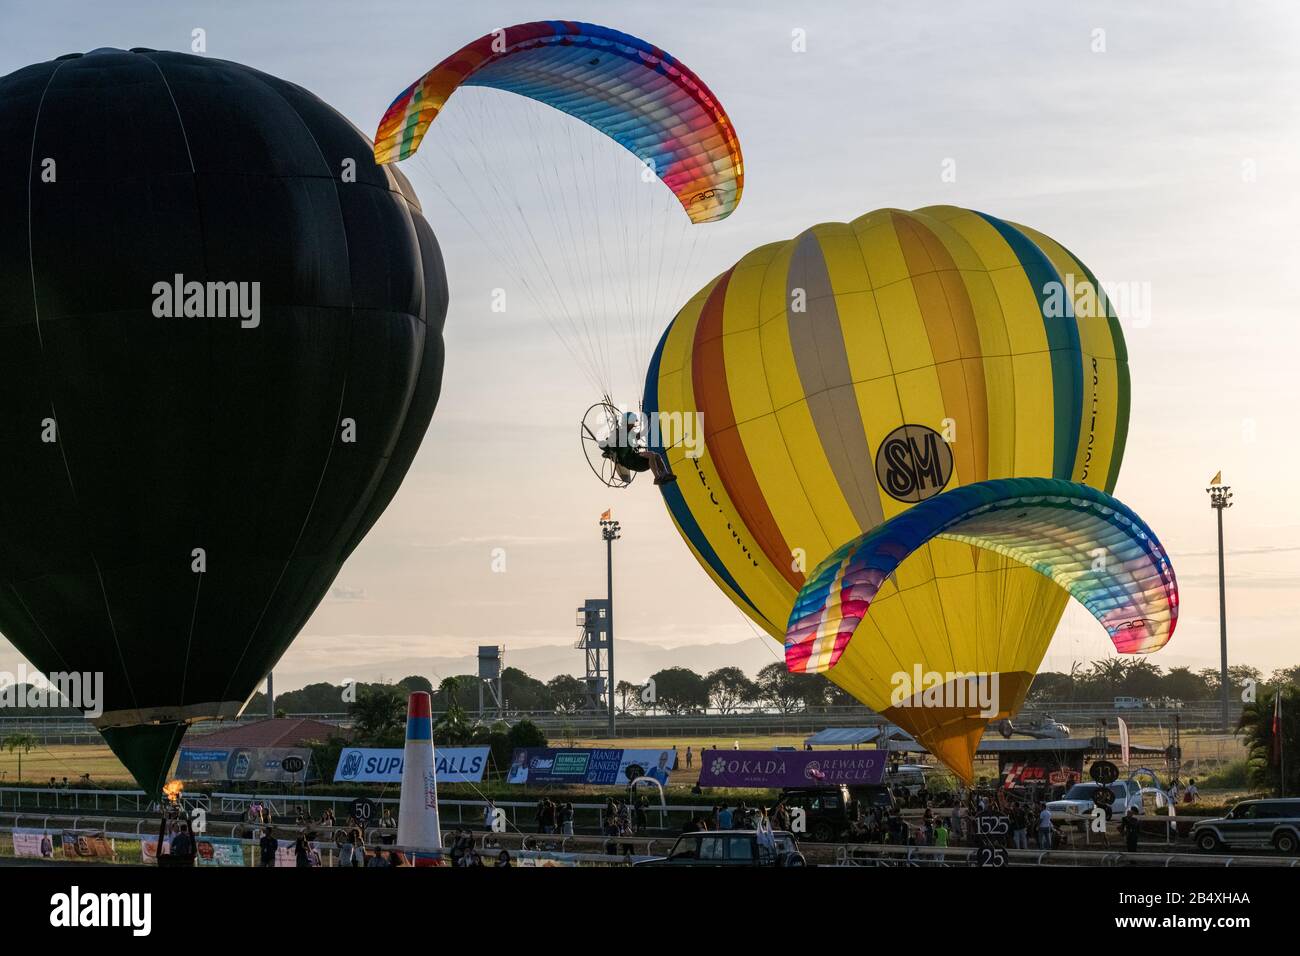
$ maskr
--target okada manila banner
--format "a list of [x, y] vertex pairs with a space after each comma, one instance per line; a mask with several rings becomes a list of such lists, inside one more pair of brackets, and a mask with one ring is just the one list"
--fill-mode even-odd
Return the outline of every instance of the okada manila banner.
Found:
[[700, 787], [757, 787], [766, 788], [841, 785], [877, 785], [883, 782], [887, 763], [887, 751], [869, 750], [775, 751], [741, 750], [706, 750], [701, 755], [701, 771], [699, 781]]

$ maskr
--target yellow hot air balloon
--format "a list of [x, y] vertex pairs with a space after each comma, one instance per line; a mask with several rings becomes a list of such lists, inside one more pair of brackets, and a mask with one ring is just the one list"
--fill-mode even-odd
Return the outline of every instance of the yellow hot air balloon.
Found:
[[[941, 205], [913, 211], [877, 210], [848, 223], [825, 223], [754, 250], [698, 292], [667, 328], [650, 364], [643, 406], [679, 481], [660, 487], [673, 520], [700, 564], [743, 611], [777, 640], [784, 640], [789, 614], [808, 574], [833, 550], [929, 497], [959, 486], [1003, 477], [1053, 477], [1112, 491], [1124, 449], [1129, 405], [1127, 358], [1119, 323], [1092, 273], [1064, 247], [1040, 232], [974, 211]], [[1069, 598], [1055, 583], [1012, 559], [962, 542], [935, 539], [909, 556], [879, 589], [855, 639], [825, 676], [907, 730], [966, 781], [973, 778], [973, 756], [985, 725], [1019, 709]], [[895, 697], [901, 680], [919, 675], [997, 675], [996, 714], [975, 706], [916, 706], [917, 700]]]

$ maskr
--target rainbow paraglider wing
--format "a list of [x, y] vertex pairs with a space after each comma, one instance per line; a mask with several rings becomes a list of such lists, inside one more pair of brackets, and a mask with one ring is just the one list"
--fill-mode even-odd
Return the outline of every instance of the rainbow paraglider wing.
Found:
[[1172, 566], [1155, 534], [1134, 512], [1106, 493], [1081, 484], [1057, 479], [1015, 478], [984, 481], [954, 489], [920, 503], [836, 550], [820, 564], [800, 593], [789, 620], [785, 645], [787, 665], [792, 672], [826, 672], [836, 665], [882, 584], [909, 555], [934, 537], [960, 541], [1005, 555], [1048, 577], [1074, 596], [1105, 626], [1120, 653], [1150, 653], [1162, 647], [1172, 636], [1178, 616], [1178, 590]]
[[486, 87], [512, 92], [561, 110], [602, 132], [641, 159], [673, 191], [693, 223], [724, 219], [737, 207], [743, 188], [743, 165], [739, 143], [726, 112], [704, 83], [670, 54], [638, 38], [605, 27], [574, 21], [541, 21], [496, 30], [452, 54], [402, 92], [382, 117], [375, 138], [374, 159], [381, 164], [403, 160], [416, 152], [427, 129], [455, 91], [462, 86]]

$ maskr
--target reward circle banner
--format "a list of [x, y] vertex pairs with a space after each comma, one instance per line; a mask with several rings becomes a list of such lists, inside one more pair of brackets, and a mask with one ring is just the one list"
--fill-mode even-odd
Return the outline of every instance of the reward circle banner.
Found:
[[701, 753], [701, 771], [699, 781], [700, 787], [759, 787], [764, 788], [845, 785], [877, 785], [883, 783], [887, 762], [887, 751], [824, 750], [809, 751], [708, 750]]

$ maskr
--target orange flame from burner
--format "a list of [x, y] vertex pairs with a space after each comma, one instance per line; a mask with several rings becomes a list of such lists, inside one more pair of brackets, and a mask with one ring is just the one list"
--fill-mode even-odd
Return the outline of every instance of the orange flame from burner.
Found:
[[163, 794], [166, 799], [173, 803], [178, 801], [183, 790], [183, 782], [180, 780], [174, 780], [169, 783], [165, 784], [163, 788]]

